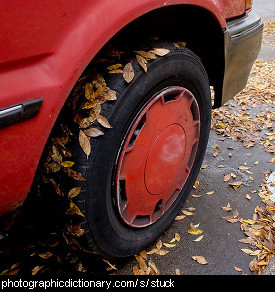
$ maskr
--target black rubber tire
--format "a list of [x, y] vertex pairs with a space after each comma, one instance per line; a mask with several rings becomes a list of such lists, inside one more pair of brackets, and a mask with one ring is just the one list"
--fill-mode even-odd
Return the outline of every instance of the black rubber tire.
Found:
[[[170, 49], [170, 53], [147, 63], [148, 70], [146, 74], [133, 57], [131, 61], [135, 70], [135, 77], [128, 85], [120, 74], [110, 74], [104, 75], [107, 85], [117, 92], [117, 101], [107, 102], [102, 105], [101, 114], [106, 117], [113, 129], [101, 129], [105, 134], [91, 140], [91, 153], [88, 159], [76, 141], [73, 152], [74, 161], [85, 180], [77, 182], [82, 189], [80, 194], [73, 200], [85, 216], [82, 222], [85, 233], [82, 237], [86, 238], [88, 245], [106, 257], [115, 258], [127, 257], [137, 253], [157, 239], [173, 222], [190, 192], [198, 174], [205, 152], [209, 135], [211, 116], [211, 103], [209, 81], [205, 70], [199, 58], [189, 50], [183, 47], [177, 48], [168, 44], [162, 47]], [[156, 222], [148, 227], [140, 228], [130, 227], [121, 219], [115, 203], [114, 194], [116, 159], [124, 137], [140, 109], [159, 91], [169, 86], [182, 86], [188, 89], [195, 97], [199, 106], [200, 114], [200, 136], [197, 154], [189, 176], [182, 191], [168, 211]]]

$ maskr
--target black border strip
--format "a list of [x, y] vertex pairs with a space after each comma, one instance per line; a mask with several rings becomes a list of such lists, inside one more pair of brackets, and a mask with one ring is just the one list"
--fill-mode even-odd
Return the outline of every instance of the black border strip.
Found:
[[43, 98], [37, 98], [32, 100], [26, 101], [22, 103], [11, 106], [6, 108], [0, 109], [0, 128], [4, 127], [23, 121], [34, 117], [39, 113], [43, 100]]

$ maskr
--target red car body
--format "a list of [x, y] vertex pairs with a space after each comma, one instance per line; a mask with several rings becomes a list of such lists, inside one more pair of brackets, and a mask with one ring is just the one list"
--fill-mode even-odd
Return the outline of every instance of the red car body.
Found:
[[[240, 16], [244, 16], [247, 12], [244, 0], [141, 0], [137, 1], [121, 0], [83, 0], [79, 1], [71, 0], [39, 1], [33, 0], [6, 0], [1, 2], [0, 15], [0, 118], [11, 111], [15, 110], [14, 106], [19, 106], [21, 110], [31, 101], [38, 101], [38, 111], [30, 115], [31, 119], [24, 120], [18, 119], [15, 123], [2, 124], [0, 131], [0, 215], [6, 214], [24, 201], [30, 189], [45, 145], [58, 115], [70, 92], [83, 71], [93, 58], [107, 42], [125, 26], [145, 14], [160, 8], [174, 5], [199, 7], [209, 13], [221, 30], [226, 31], [228, 20]], [[39, 102], [42, 97], [44, 103]]]

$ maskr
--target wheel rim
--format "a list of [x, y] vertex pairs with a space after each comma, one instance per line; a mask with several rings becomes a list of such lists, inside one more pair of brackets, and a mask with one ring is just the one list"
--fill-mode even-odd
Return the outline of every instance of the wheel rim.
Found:
[[200, 121], [199, 108], [195, 98], [190, 91], [182, 87], [177, 86], [173, 86], [165, 89], [155, 95], [148, 104], [144, 106], [132, 124], [125, 138], [119, 154], [116, 175], [116, 203], [120, 216], [127, 225], [138, 228], [149, 226], [161, 218], [167, 211], [175, 201], [183, 188], [192, 168], [197, 151], [199, 139], [200, 125]]

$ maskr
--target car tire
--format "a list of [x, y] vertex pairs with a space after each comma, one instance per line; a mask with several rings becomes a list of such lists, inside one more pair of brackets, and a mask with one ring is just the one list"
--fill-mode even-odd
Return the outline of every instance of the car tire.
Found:
[[[67, 192], [73, 189], [82, 190], [75, 196], [70, 196], [67, 213], [79, 217], [82, 231], [79, 237], [87, 243], [89, 247], [108, 258], [120, 258], [134, 255], [156, 240], [173, 222], [190, 192], [199, 172], [206, 148], [209, 134], [211, 117], [211, 102], [209, 81], [205, 70], [199, 58], [184, 46], [179, 48], [169, 44], [158, 44], [153, 47], [169, 50], [167, 54], [148, 61], [146, 65], [147, 72], [139, 65], [134, 54], [129, 54], [120, 60], [133, 66], [134, 76], [130, 83], [126, 82], [121, 71], [113, 74], [105, 70], [100, 72], [109, 88], [116, 92], [116, 100], [107, 101], [101, 105], [100, 120], [95, 121], [92, 126], [99, 128], [103, 135], [90, 139], [90, 153], [87, 155], [79, 143], [79, 127], [71, 118], [82, 114], [84, 99], [80, 100], [80, 105], [73, 110], [66, 110], [59, 120], [59, 124], [66, 124], [70, 130], [70, 151], [75, 165], [70, 168], [81, 175], [81, 179], [68, 175], [65, 180], [61, 174], [55, 180], [58, 186], [64, 184]], [[76, 88], [71, 94], [71, 100], [77, 99]], [[83, 77], [78, 88], [83, 87]], [[67, 175], [68, 169], [64, 169]]]

